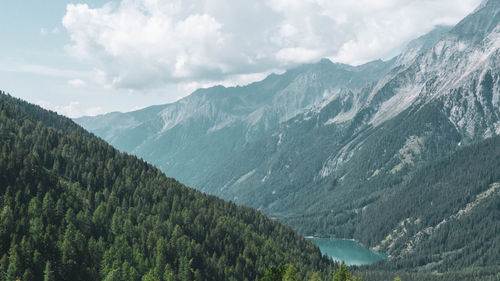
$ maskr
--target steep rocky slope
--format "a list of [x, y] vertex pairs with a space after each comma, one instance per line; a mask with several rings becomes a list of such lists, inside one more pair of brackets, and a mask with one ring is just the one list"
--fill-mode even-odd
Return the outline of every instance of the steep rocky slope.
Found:
[[[282, 75], [273, 75], [261, 82], [238, 88], [213, 88], [199, 91], [179, 103], [165, 106], [178, 108], [192, 100], [203, 101], [189, 108], [196, 109], [189, 119], [178, 110], [169, 115], [153, 131], [170, 128], [160, 136], [152, 138], [164, 142], [151, 142], [148, 122], [137, 122], [136, 128], [144, 131], [145, 149], [135, 145], [127, 149], [157, 164], [167, 172], [182, 174], [194, 187], [241, 204], [253, 206], [290, 225], [303, 234], [355, 238], [367, 245], [387, 251], [394, 258], [402, 258], [412, 238], [406, 234], [393, 246], [389, 234], [400, 233], [407, 223], [424, 226], [415, 228], [414, 235], [447, 220], [474, 205], [476, 210], [491, 208], [489, 201], [479, 200], [496, 182], [493, 178], [474, 189], [455, 181], [455, 188], [446, 189], [461, 198], [446, 204], [429, 205], [428, 197], [421, 197], [419, 203], [430, 211], [419, 214], [417, 208], [397, 210], [406, 216], [381, 215], [382, 221], [369, 216], [367, 212], [375, 216], [385, 208], [402, 200], [409, 189], [418, 194], [430, 192], [418, 171], [431, 167], [440, 159], [447, 159], [463, 148], [480, 144], [500, 133], [500, 1], [486, 1], [454, 27], [441, 27], [409, 44], [402, 54], [388, 62], [377, 61], [358, 67], [333, 64], [326, 60], [289, 71]], [[77, 120], [111, 142], [137, 138], [135, 131], [127, 129], [115, 134], [116, 125], [110, 124], [100, 128], [90, 128], [113, 115]], [[230, 97], [239, 101], [215, 106], [209, 106], [221, 97], [226, 101]], [[213, 109], [212, 113], [221, 118], [207, 118], [206, 106]], [[436, 262], [426, 256], [420, 266]], [[429, 241], [443, 237], [431, 231]], [[432, 216], [430, 224], [414, 224], [419, 220], [427, 221]], [[408, 197], [409, 202], [399, 208], [412, 205], [414, 197]], [[428, 267], [444, 269], [452, 263], [444, 263], [442, 268], [436, 265]], [[429, 254], [427, 246], [418, 251]], [[474, 255], [486, 248], [476, 247]], [[484, 170], [491, 168], [475, 161]], [[136, 113], [122, 114], [130, 119]], [[441, 186], [435, 178], [434, 189]], [[470, 217], [460, 216], [460, 223]], [[486, 217], [497, 223], [496, 217]], [[458, 177], [450, 170], [450, 177]], [[469, 220], [465, 227], [473, 227]], [[457, 247], [466, 242], [461, 240]]]
[[334, 64], [327, 60], [323, 60], [317, 64], [305, 65], [278, 75], [273, 74], [262, 81], [243, 87], [226, 88], [221, 86], [198, 90], [189, 96], [173, 104], [151, 107], [131, 113], [111, 113], [104, 116], [79, 118], [75, 121], [121, 150], [133, 153], [153, 163], [169, 175], [174, 176], [189, 185], [198, 187], [211, 172], [212, 169], [226, 162], [229, 156], [242, 149], [246, 144], [251, 143], [273, 129], [282, 122], [288, 120], [312, 105], [324, 102], [345, 89], [357, 89], [378, 80], [391, 66], [393, 62], [377, 61], [357, 67], [340, 64]]
[[[248, 145], [212, 176], [202, 189], [236, 201], [262, 208], [273, 214], [303, 213], [304, 209], [328, 210], [329, 204], [324, 201], [339, 203], [334, 198], [351, 203], [349, 194], [355, 195], [357, 191], [369, 188], [373, 181], [389, 181], [393, 178], [401, 179], [411, 169], [438, 157], [447, 155], [462, 146], [499, 133], [499, 55], [500, 37], [498, 23], [498, 2], [490, 1], [449, 31], [441, 34], [441, 40], [435, 40], [435, 36], [431, 36], [432, 45], [415, 56], [415, 43], [396, 59], [396, 66], [374, 86], [367, 86], [358, 91], [346, 89], [331, 97], [330, 102], [313, 108], [284, 123], [257, 141]], [[368, 196], [375, 197], [379, 189], [370, 187]], [[334, 185], [337, 191], [335, 195], [327, 196]], [[380, 184], [384, 190], [389, 184]]]

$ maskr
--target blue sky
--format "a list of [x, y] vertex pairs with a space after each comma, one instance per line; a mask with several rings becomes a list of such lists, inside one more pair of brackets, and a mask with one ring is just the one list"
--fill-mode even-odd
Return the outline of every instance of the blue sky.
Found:
[[266, 0], [244, 1], [210, 0], [126, 0], [118, 1], [84, 0], [77, 2], [58, 0], [43, 1], [35, 0], [0, 0], [0, 88], [16, 96], [71, 117], [99, 114], [114, 111], [128, 111], [151, 105], [172, 102], [188, 94], [197, 88], [220, 84], [228, 86], [246, 84], [263, 78], [271, 72], [279, 72], [303, 63], [314, 62], [324, 57], [343, 63], [358, 64], [381, 58], [386, 59], [397, 54], [407, 42], [431, 30], [438, 24], [453, 25], [479, 5], [480, 0], [358, 0]]
[[[84, 115], [93, 115], [113, 111], [128, 111], [153, 104], [159, 104], [172, 101], [171, 95], [150, 91], [142, 93], [131, 93], [126, 89], [116, 89], [93, 83], [79, 84], [94, 68], [94, 66], [73, 56], [67, 52], [66, 47], [71, 44], [70, 36], [62, 24], [62, 20], [66, 12], [68, 1], [60, 0], [41, 1], [35, 0], [20, 0], [16, 1], [0, 1], [0, 11], [4, 11], [0, 21], [0, 88], [13, 95], [66, 115], [73, 117]], [[101, 7], [110, 1], [93, 0], [95, 1], [85, 1], [91, 9]], [[167, 86], [162, 90], [169, 91], [176, 91], [175, 87]]]

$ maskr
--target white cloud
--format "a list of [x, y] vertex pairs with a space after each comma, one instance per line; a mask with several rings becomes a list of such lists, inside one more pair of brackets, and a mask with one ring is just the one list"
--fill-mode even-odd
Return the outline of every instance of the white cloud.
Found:
[[318, 59], [319, 55], [317, 50], [312, 50], [304, 48], [284, 48], [278, 51], [278, 52], [276, 56], [279, 61], [288, 62], [292, 62], [303, 63]]
[[249, 84], [253, 82], [262, 80], [272, 73], [278, 74], [283, 72], [282, 70], [274, 69], [273, 70], [257, 73], [246, 74], [232, 75], [227, 76], [224, 80], [204, 81], [198, 81], [184, 82], [177, 84], [177, 92], [182, 94], [183, 96], [176, 97], [179, 99], [186, 95], [191, 93], [197, 89], [210, 87], [220, 85], [227, 87], [232, 87], [240, 85], [245, 85]]
[[225, 81], [245, 75], [265, 73], [273, 69], [285, 69], [301, 63], [316, 61], [323, 57], [346, 63], [357, 64], [394, 55], [407, 42], [441, 24], [454, 24], [480, 4], [481, 0], [357, 0], [328, 1], [324, 0], [265, 0], [243, 1], [203, 0], [182, 1], [136, 0], [123, 0], [117, 4], [109, 3], [100, 8], [94, 9], [85, 4], [69, 4], [62, 23], [71, 36], [72, 44], [66, 48], [71, 54], [94, 65], [99, 81], [111, 87], [141, 90], [147, 88], [157, 88], [169, 83], [179, 83], [183, 85], [210, 84], [216, 81]]
[[147, 106], [135, 106], [131, 108], [128, 112], [131, 112], [140, 110], [149, 107]]
[[22, 72], [35, 74], [40, 75], [57, 77], [66, 78], [71, 78], [77, 76], [87, 76], [91, 74], [85, 71], [65, 69], [54, 67], [43, 65], [34, 64], [12, 63], [6, 71], [13, 72]]
[[40, 28], [40, 35], [44, 37], [50, 34], [58, 34], [60, 31], [58, 27], [55, 27], [50, 30], [50, 31], [46, 28]]
[[80, 79], [71, 79], [73, 80], [69, 80], [68, 79], [67, 84], [70, 86], [74, 88], [81, 88], [86, 86], [86, 82]]
[[103, 114], [105, 113], [101, 107], [91, 107], [83, 110], [83, 114], [82, 114], [76, 117], [85, 116], [94, 116], [98, 115]]
[[76, 101], [72, 101], [67, 105], [55, 105], [49, 102], [43, 100], [39, 100], [36, 104], [46, 109], [54, 111], [58, 113], [66, 116], [70, 118], [75, 118], [83, 116], [94, 116], [105, 113], [100, 107], [96, 107], [82, 108], [81, 103]]

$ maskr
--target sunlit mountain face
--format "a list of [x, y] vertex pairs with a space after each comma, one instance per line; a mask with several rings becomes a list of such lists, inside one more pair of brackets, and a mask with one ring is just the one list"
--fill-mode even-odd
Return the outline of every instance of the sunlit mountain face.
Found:
[[0, 39], [0, 121], [0, 281], [124, 280], [145, 281], [199, 280], [406, 281], [439, 281], [500, 280], [500, 0], [368, 1], [220, 1], [82, 0], [80, 4], [63, 0], [27, 4], [20, 1], [0, 1]]
[[[285, 223], [304, 234], [356, 239], [398, 258], [420, 251], [418, 247], [429, 247], [422, 241], [433, 240], [433, 232], [426, 233], [425, 229], [435, 229], [440, 222], [446, 222], [461, 209], [465, 208], [495, 184], [494, 179], [473, 191], [464, 191], [460, 185], [452, 192], [465, 197], [445, 207], [441, 204], [428, 206], [430, 214], [419, 213], [411, 203], [395, 214], [380, 214], [377, 220], [372, 217], [373, 212], [396, 202], [407, 187], [424, 193], [428, 185], [437, 186], [438, 182], [428, 183], [416, 182], [420, 171], [440, 160], [444, 161], [465, 147], [478, 144], [500, 133], [499, 64], [500, 28], [498, 24], [500, 7], [498, 1], [487, 1], [455, 26], [441, 26], [408, 44], [401, 54], [390, 60], [380, 60], [357, 66], [339, 64], [326, 60], [294, 68], [280, 75], [272, 74], [262, 81], [242, 87], [216, 87], [197, 90], [191, 95], [175, 103], [147, 108], [136, 112], [111, 114], [77, 119], [78, 123], [123, 150], [138, 155], [160, 167], [165, 173], [177, 177], [192, 187], [244, 205], [252, 206]], [[406, 221], [413, 223], [412, 231], [402, 231]]]

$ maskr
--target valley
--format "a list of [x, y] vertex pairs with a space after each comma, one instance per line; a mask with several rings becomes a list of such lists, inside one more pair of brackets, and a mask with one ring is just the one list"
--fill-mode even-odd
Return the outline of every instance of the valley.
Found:
[[[485, 193], [500, 180], [495, 171], [497, 165], [496, 150], [500, 120], [500, 2], [491, 0], [482, 3], [476, 10], [454, 26], [441, 26], [413, 41], [398, 56], [385, 61], [379, 60], [357, 66], [334, 63], [327, 59], [293, 68], [282, 74], [272, 74], [263, 80], [246, 86], [230, 87], [219, 86], [197, 90], [191, 95], [176, 102], [127, 113], [118, 113], [74, 119], [81, 125], [121, 150], [134, 154], [158, 166], [162, 171], [203, 192], [258, 209], [274, 219], [289, 225], [302, 235], [359, 240], [363, 245], [389, 254], [388, 262], [376, 266], [383, 268], [446, 272], [469, 266], [485, 267], [498, 266], [497, 237], [494, 233], [499, 224], [496, 191]], [[479, 239], [475, 230], [479, 224], [483, 228]]]
[[27, 3], [12, 1], [0, 3], [5, 15], [0, 20], [0, 75], [0, 281], [64, 281], [69, 280], [142, 281], [500, 281], [500, 0], [434, 1], [232, 1], [83, 0], [78, 5], [64, 0]]

